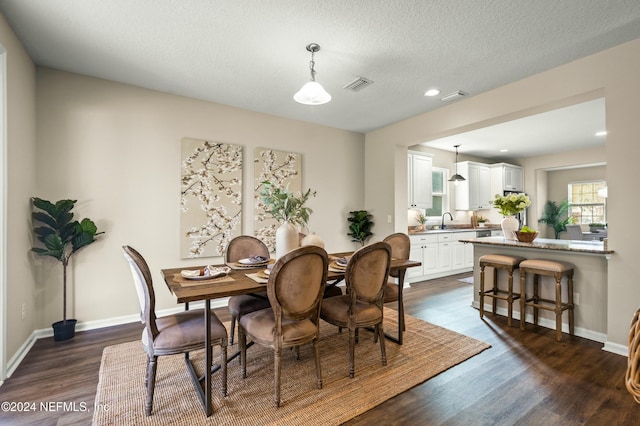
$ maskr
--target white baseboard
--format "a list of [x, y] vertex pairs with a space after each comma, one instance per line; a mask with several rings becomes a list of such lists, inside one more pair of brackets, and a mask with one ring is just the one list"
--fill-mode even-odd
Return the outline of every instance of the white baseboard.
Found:
[[35, 330], [20, 347], [18, 350], [7, 363], [7, 374], [6, 378], [10, 377], [33, 346], [38, 338]]
[[[628, 356], [628, 350], [626, 346], [609, 342], [607, 342], [607, 335], [603, 333], [579, 327], [574, 327], [574, 335], [580, 337], [599, 342], [604, 344], [603, 350], [625, 356]], [[539, 318], [539, 326], [555, 330], [555, 321], [547, 318]], [[506, 307], [497, 307], [497, 314], [507, 317], [508, 312]], [[527, 314], [526, 318], [526, 322], [533, 324], [533, 314]], [[562, 328], [565, 333], [569, 332], [568, 323], [563, 323]], [[516, 320], [520, 319], [520, 312], [514, 312], [512, 317]], [[479, 310], [479, 302], [473, 301], [471, 306]], [[487, 304], [485, 304], [485, 312], [486, 308]]]
[[605, 342], [605, 346], [604, 344], [603, 350], [610, 352], [627, 357], [628, 357], [629, 353], [628, 346], [610, 342]]
[[[45, 338], [53, 336], [53, 329], [49, 327], [50, 328], [34, 330], [27, 340], [21, 346], [8, 362], [7, 369], [7, 379], [11, 376], [38, 339]], [[129, 323], [140, 322], [140, 317], [138, 313], [133, 315], [129, 315], [98, 320], [88, 321], [83, 322], [79, 321], [76, 325], [76, 331], [85, 331]], [[177, 307], [156, 311], [158, 317], [179, 312], [184, 310], [183, 304]], [[214, 299], [211, 303], [211, 308], [227, 307], [228, 298]], [[204, 307], [204, 302], [195, 302], [190, 304], [190, 308], [196, 309]]]

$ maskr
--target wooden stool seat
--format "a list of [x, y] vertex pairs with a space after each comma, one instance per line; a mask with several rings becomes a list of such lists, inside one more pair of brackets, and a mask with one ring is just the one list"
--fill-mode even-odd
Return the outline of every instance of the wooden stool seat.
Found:
[[[492, 310], [495, 315], [496, 311], [496, 299], [507, 301], [508, 307], [508, 325], [512, 326], [513, 306], [513, 301], [521, 298], [519, 293], [513, 294], [513, 271], [518, 268], [520, 263], [526, 259], [524, 257], [493, 254], [484, 255], [479, 258], [480, 270], [480, 287], [479, 294], [480, 298], [479, 302], [480, 318], [484, 317], [484, 297], [487, 296], [493, 298]], [[494, 268], [493, 285], [491, 289], [485, 291], [484, 271], [486, 266]], [[507, 290], [499, 289], [497, 280], [498, 274], [498, 270], [506, 270], [508, 273], [508, 286]]]
[[[560, 342], [562, 338], [562, 313], [566, 310], [568, 311], [569, 333], [574, 334], [573, 278], [574, 270], [574, 265], [568, 262], [554, 260], [536, 259], [533, 259], [520, 262], [521, 296], [520, 302], [521, 308], [521, 317], [520, 326], [521, 330], [525, 329], [525, 313], [526, 306], [530, 306], [534, 308], [534, 325], [538, 324], [539, 309], [544, 309], [555, 312], [556, 320], [556, 341]], [[539, 288], [539, 276], [550, 276], [555, 278], [555, 300], [540, 297]], [[534, 278], [533, 283], [533, 296], [529, 298], [526, 297], [526, 277], [527, 273], [533, 274]], [[562, 288], [562, 278], [567, 276], [567, 302], [562, 302], [561, 294]]]

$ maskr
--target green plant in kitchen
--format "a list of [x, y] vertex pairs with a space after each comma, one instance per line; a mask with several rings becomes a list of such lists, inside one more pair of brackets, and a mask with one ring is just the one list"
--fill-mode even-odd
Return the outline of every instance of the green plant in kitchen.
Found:
[[417, 212], [415, 216], [416, 221], [420, 224], [418, 226], [413, 229], [420, 231], [426, 230], [425, 229], [426, 224], [427, 220], [427, 217], [421, 212]]
[[348, 218], [349, 226], [349, 231], [348, 235], [352, 237], [352, 242], [359, 242], [363, 247], [366, 241], [374, 234], [370, 231], [374, 224], [371, 220], [372, 216], [365, 210], [349, 211], [350, 217]]
[[488, 221], [488, 219], [482, 216], [478, 216], [477, 218], [477, 222], [480, 223], [484, 223]]
[[568, 215], [569, 203], [567, 199], [566, 199], [559, 204], [550, 200], [545, 203], [543, 212], [538, 222], [551, 226], [554, 231], [555, 239], [558, 239], [561, 232], [565, 232], [567, 223], [568, 224], [572, 222]]
[[86, 217], [80, 221], [74, 220], [73, 209], [77, 200], [64, 199], [54, 203], [40, 198], [32, 198], [32, 204], [36, 210], [32, 212], [32, 218], [34, 222], [33, 231], [36, 238], [42, 245], [37, 247], [33, 247], [32, 251], [38, 255], [53, 257], [62, 263], [63, 271], [63, 320], [53, 324], [54, 332], [54, 340], [65, 340], [74, 336], [76, 320], [67, 320], [67, 267], [72, 256], [80, 250], [96, 241], [96, 237], [105, 232], [98, 232], [95, 223]]

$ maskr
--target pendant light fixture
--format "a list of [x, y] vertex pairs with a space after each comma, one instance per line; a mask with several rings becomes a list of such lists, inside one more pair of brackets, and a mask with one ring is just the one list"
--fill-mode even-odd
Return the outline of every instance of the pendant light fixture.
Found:
[[319, 105], [327, 103], [331, 100], [331, 96], [320, 84], [315, 81], [315, 69], [314, 54], [320, 50], [320, 46], [314, 42], [306, 46], [307, 51], [311, 52], [311, 60], [309, 65], [310, 69], [311, 78], [293, 97], [296, 102], [307, 105]]
[[458, 155], [458, 147], [461, 145], [454, 145], [454, 146], [456, 150], [455, 172], [455, 174], [448, 180], [453, 182], [464, 181], [466, 180], [463, 176], [459, 175], [457, 171]]

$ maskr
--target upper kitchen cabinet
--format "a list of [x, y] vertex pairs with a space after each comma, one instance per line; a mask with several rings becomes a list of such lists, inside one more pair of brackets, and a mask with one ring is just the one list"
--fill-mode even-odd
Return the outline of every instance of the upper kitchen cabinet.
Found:
[[409, 151], [408, 156], [408, 202], [409, 208], [417, 208], [428, 209], [432, 207], [432, 158], [427, 154]]
[[492, 204], [491, 183], [490, 166], [485, 164], [467, 161], [457, 163], [457, 173], [464, 177], [465, 181], [458, 181], [455, 190], [455, 210], [479, 210], [490, 209]]
[[499, 163], [491, 165], [491, 179], [493, 192], [502, 194], [506, 191], [524, 192], [523, 177], [523, 169], [522, 167], [505, 163]]

